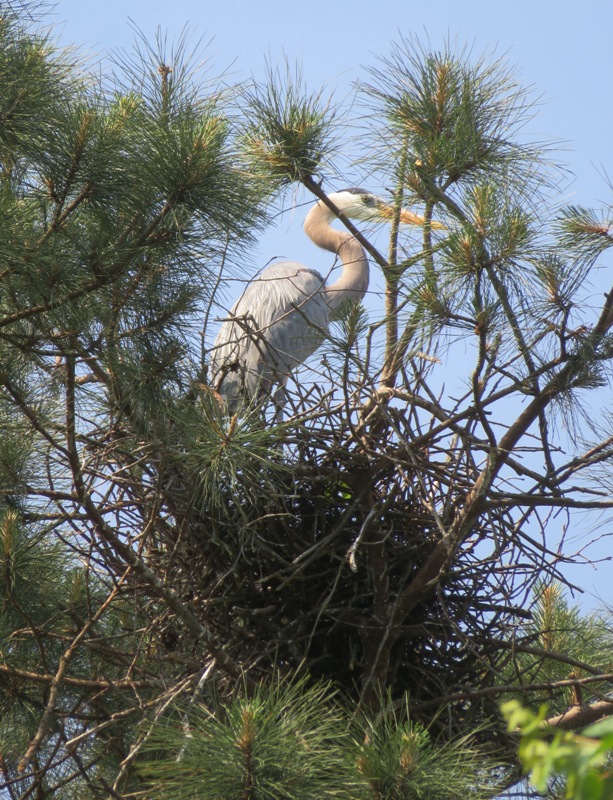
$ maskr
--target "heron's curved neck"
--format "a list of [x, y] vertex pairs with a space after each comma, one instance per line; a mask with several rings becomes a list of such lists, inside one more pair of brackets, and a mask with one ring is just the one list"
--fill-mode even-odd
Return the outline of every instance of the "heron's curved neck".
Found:
[[337, 281], [325, 287], [326, 298], [331, 309], [333, 318], [347, 300], [355, 302], [362, 300], [368, 287], [369, 279], [369, 264], [364, 250], [351, 234], [335, 230], [330, 224], [335, 218], [334, 214], [320, 200], [309, 212], [305, 220], [304, 227], [305, 232], [316, 245], [339, 256], [343, 266], [341, 274]]

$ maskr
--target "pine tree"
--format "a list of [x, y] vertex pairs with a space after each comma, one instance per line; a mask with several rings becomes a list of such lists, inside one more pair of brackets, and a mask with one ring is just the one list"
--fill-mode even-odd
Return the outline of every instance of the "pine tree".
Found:
[[[197, 76], [185, 38], [172, 50], [140, 41], [134, 60], [97, 79], [17, 10], [3, 4], [0, 16], [0, 659], [0, 761], [7, 797], [237, 797], [487, 798], [519, 779], [516, 740], [499, 712], [502, 699], [549, 703], [550, 725], [583, 725], [611, 713], [611, 621], [580, 616], [563, 595], [565, 555], [554, 542], [558, 513], [609, 508], [611, 443], [606, 413], [598, 419], [594, 390], [609, 384], [613, 290], [596, 312], [583, 309], [584, 293], [612, 241], [607, 220], [589, 209], [555, 209], [556, 170], [546, 149], [529, 143], [522, 129], [531, 112], [530, 99], [503, 62], [446, 47], [437, 52], [403, 39], [356, 90], [360, 148], [353, 170], [392, 188], [395, 207], [420, 206], [427, 224], [411, 239], [393, 218], [386, 254], [369, 234], [350, 226], [385, 278], [385, 309], [348, 308], [314, 358], [293, 378], [283, 421], [266, 398], [229, 415], [209, 379], [207, 364], [226, 277], [243, 278], [248, 245], [297, 186], [314, 200], [325, 198], [350, 147], [347, 117], [291, 70], [272, 69], [265, 84], [237, 87]], [[458, 353], [471, 361], [463, 376], [452, 368]], [[574, 440], [565, 439], [561, 422], [575, 424]]]

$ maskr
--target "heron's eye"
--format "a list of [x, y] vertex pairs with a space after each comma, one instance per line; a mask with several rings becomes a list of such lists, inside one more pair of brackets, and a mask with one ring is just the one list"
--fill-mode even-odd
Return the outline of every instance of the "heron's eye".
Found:
[[361, 200], [363, 204], [370, 207], [374, 206], [375, 202], [373, 197], [372, 196], [372, 195], [365, 194], [361, 196]]

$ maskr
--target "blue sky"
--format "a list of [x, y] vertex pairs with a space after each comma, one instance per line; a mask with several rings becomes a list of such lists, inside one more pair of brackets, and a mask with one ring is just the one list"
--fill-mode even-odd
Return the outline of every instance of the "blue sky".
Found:
[[[565, 188], [563, 201], [604, 208], [613, 202], [613, 194], [607, 176], [613, 181], [613, 106], [611, 102], [613, 3], [609, 0], [578, 2], [571, 0], [548, 1], [444, 0], [418, 4], [412, 0], [353, 0], [312, 0], [308, 2], [228, 0], [213, 2], [190, 0], [105, 0], [58, 0], [50, 20], [56, 24], [61, 44], [74, 44], [94, 61], [115, 50], [130, 50], [135, 37], [130, 20], [151, 40], [158, 27], [168, 32], [169, 40], [177, 39], [185, 25], [191, 31], [194, 43], [201, 36], [214, 71], [227, 72], [234, 81], [264, 74], [266, 61], [299, 63], [309, 87], [333, 89], [337, 98], [350, 97], [352, 82], [365, 76], [364, 67], [376, 65], [378, 56], [385, 56], [398, 35], [427, 37], [434, 47], [440, 47], [446, 38], [473, 46], [475, 54], [493, 51], [507, 57], [521, 83], [532, 88], [540, 106], [527, 131], [533, 139], [560, 142], [556, 160], [567, 167], [575, 177]], [[292, 257], [326, 272], [325, 261], [300, 231], [304, 213], [300, 209], [294, 214], [289, 211], [254, 251], [250, 275], [274, 256]], [[610, 563], [595, 572], [582, 571], [573, 577], [611, 603]]]

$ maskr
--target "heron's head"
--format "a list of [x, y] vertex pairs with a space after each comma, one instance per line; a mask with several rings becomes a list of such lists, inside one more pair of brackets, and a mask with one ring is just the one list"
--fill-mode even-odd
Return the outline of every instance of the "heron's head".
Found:
[[[330, 194], [329, 198], [335, 206], [349, 218], [365, 221], [391, 221], [394, 217], [395, 210], [393, 206], [387, 203], [379, 197], [363, 189], [352, 187]], [[403, 208], [401, 208], [399, 217], [400, 223], [415, 225], [422, 225], [426, 222], [423, 217]], [[430, 224], [432, 229], [441, 229], [445, 227], [439, 222], [432, 220]]]

